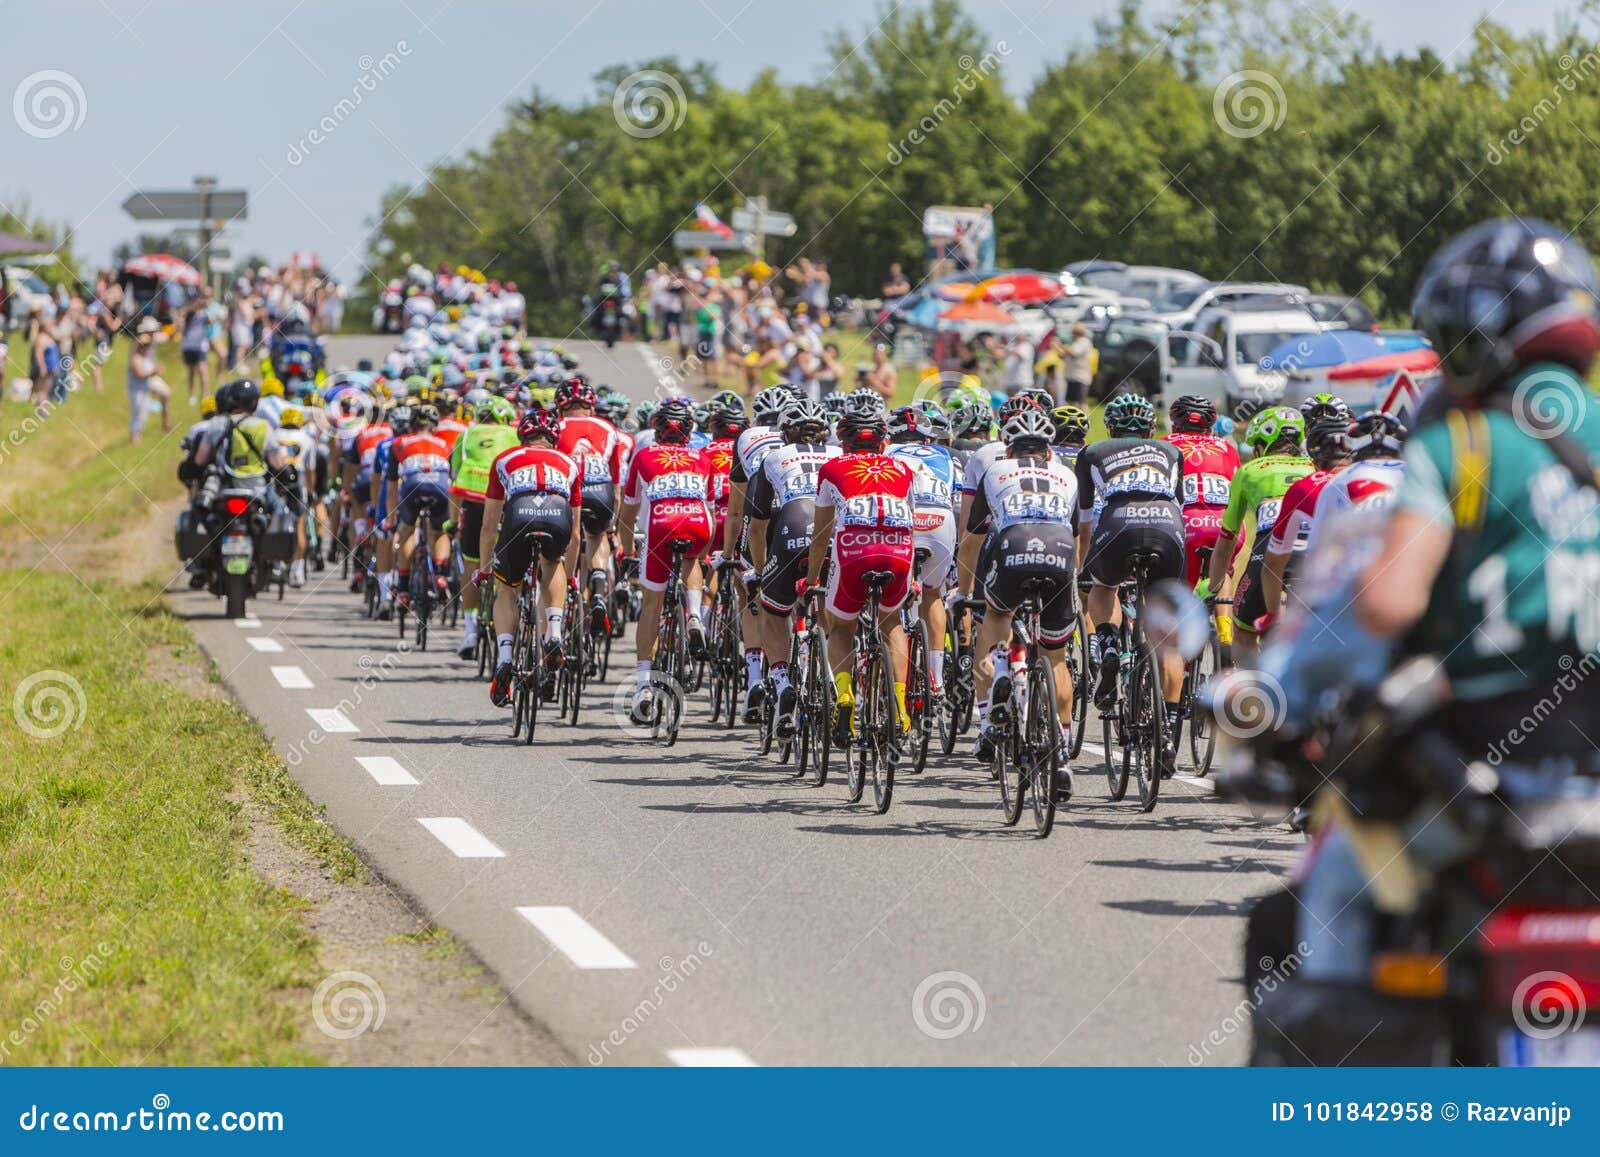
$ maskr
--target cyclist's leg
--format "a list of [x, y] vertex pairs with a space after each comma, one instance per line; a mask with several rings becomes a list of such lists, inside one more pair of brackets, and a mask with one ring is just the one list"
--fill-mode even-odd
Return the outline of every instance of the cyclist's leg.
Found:
[[920, 580], [923, 585], [920, 615], [926, 631], [932, 693], [942, 694], [947, 620], [943, 594], [954, 566], [955, 528], [953, 522], [946, 520], [944, 526], [917, 538], [917, 546], [928, 549], [930, 553], [920, 572]]
[[[462, 565], [465, 579], [480, 566], [478, 557], [484, 507], [482, 502], [461, 501], [457, 520], [460, 536]], [[459, 652], [469, 659], [476, 646], [480, 627], [481, 593], [476, 585], [464, 581], [461, 594], [464, 624], [464, 632]]]

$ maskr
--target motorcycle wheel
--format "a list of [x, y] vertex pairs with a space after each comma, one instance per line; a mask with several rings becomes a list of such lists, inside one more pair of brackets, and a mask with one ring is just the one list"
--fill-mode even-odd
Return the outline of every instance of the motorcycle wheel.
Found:
[[225, 599], [226, 617], [230, 619], [237, 619], [246, 617], [246, 604], [248, 592], [249, 576], [245, 574], [223, 574], [223, 591]]

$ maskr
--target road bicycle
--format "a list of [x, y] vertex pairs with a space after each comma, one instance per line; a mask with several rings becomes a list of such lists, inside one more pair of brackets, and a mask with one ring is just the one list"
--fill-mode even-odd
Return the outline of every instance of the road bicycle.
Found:
[[495, 599], [495, 581], [491, 575], [481, 588], [479, 607], [479, 624], [474, 655], [479, 680], [493, 675], [495, 662], [496, 641], [493, 620], [493, 610]]
[[[447, 584], [444, 580], [443, 569], [433, 560], [431, 514], [425, 507], [420, 513], [414, 529], [411, 551], [409, 582], [411, 601], [409, 612], [413, 619], [414, 644], [419, 651], [426, 651], [431, 618], [436, 604], [442, 605]], [[407, 607], [396, 606], [399, 638], [405, 639]]]
[[958, 738], [971, 728], [975, 703], [975, 646], [976, 624], [984, 614], [984, 604], [980, 598], [959, 597], [951, 602], [947, 641], [948, 661], [943, 710], [936, 716], [942, 753], [948, 756], [953, 752]]
[[836, 690], [828, 663], [826, 635], [822, 627], [820, 609], [815, 605], [824, 592], [820, 589], [806, 591], [795, 610], [790, 637], [789, 672], [796, 691], [796, 776], [804, 776], [809, 769], [813, 786], [825, 786], [828, 776]]
[[1155, 650], [1144, 637], [1142, 612], [1152, 569], [1160, 560], [1154, 551], [1137, 550], [1128, 559], [1131, 578], [1118, 586], [1123, 617], [1116, 642], [1116, 703], [1109, 709], [1101, 711], [1105, 767], [1111, 801], [1125, 799], [1131, 773], [1137, 777], [1141, 810], [1149, 813], [1157, 803], [1162, 775], [1161, 762], [1165, 739], [1165, 706], [1161, 690], [1159, 661]]
[[531, 533], [532, 559], [518, 594], [518, 613], [512, 643], [513, 665], [513, 739], [521, 735], [527, 745], [532, 743], [544, 690], [546, 674], [542, 635], [545, 618], [540, 576], [544, 558], [554, 540], [547, 532], [538, 531]]
[[558, 708], [561, 717], [566, 718], [575, 726], [578, 721], [582, 695], [587, 677], [594, 664], [595, 638], [590, 629], [590, 621], [584, 613], [584, 598], [575, 578], [569, 578], [565, 599], [562, 635], [562, 661], [556, 673]]
[[[919, 774], [924, 770], [933, 731], [936, 727], [935, 716], [940, 712], [934, 696], [927, 631], [920, 612], [922, 594], [920, 580], [919, 576], [912, 583], [909, 597], [901, 612], [908, 643], [908, 664], [906, 686], [906, 707], [911, 726], [909, 734], [910, 752], [909, 772]], [[913, 575], [920, 576], [921, 568], [931, 554], [925, 549], [917, 549], [914, 554]]]
[[[1209, 638], [1200, 654], [1186, 663], [1179, 704], [1179, 734], [1187, 727], [1189, 749], [1196, 776], [1203, 777], [1208, 774], [1215, 752], [1217, 724], [1211, 713], [1200, 706], [1205, 684], [1231, 665], [1231, 613], [1232, 599], [1217, 598], [1212, 603], [1218, 609], [1212, 613]], [[1174, 734], [1173, 745], [1177, 744], [1180, 735]]]
[[847, 753], [847, 789], [850, 803], [860, 802], [868, 779], [872, 782], [875, 813], [884, 815], [892, 801], [895, 768], [902, 751], [902, 734], [893, 685], [893, 670], [887, 642], [878, 623], [883, 590], [894, 577], [891, 571], [875, 570], [862, 575], [867, 589], [866, 605], [857, 619], [851, 663], [854, 704]]
[[647, 718], [653, 740], [670, 747], [675, 744], [681, 725], [689, 666], [686, 613], [687, 590], [682, 572], [684, 557], [694, 544], [691, 540], [678, 538], [668, 541], [672, 561], [659, 615], [656, 647], [648, 693]]
[[738, 702], [744, 682], [743, 646], [740, 616], [731, 579], [733, 568], [730, 564], [724, 564], [718, 568], [720, 582], [711, 609], [710, 627], [708, 632], [709, 664], [709, 695], [712, 721], [721, 723], [727, 729], [734, 728], [741, 706]]
[[1024, 581], [1021, 600], [1013, 617], [1013, 632], [1021, 638], [1022, 661], [1019, 667], [1014, 660], [1011, 675], [1011, 693], [1008, 699], [993, 706], [990, 717], [994, 732], [994, 776], [1000, 783], [1003, 816], [1006, 826], [1014, 826], [1020, 818], [1025, 797], [1031, 800], [1037, 837], [1049, 836], [1055, 819], [1057, 785], [1069, 757], [1063, 747], [1051, 661], [1040, 643], [1040, 619], [1045, 602], [1060, 590], [1057, 582], [1042, 576]]

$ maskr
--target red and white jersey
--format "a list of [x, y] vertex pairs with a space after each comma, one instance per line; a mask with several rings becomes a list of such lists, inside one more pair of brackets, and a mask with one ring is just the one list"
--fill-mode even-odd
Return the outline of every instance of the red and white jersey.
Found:
[[573, 415], [562, 420], [557, 449], [580, 464], [585, 485], [621, 485], [624, 477], [623, 444], [620, 432], [607, 420], [594, 415]]
[[1306, 549], [1309, 533], [1320, 494], [1338, 472], [1316, 470], [1295, 481], [1284, 495], [1266, 547], [1266, 553], [1281, 555]]
[[618, 430], [618, 436], [621, 442], [621, 469], [618, 478], [626, 478], [635, 449], [636, 443], [635, 435], [626, 431]]
[[826, 460], [817, 474], [816, 508], [834, 508], [835, 537], [844, 531], [879, 530], [904, 531], [908, 536], [914, 528], [914, 506], [912, 498], [917, 473], [905, 461], [880, 453], [854, 453]]
[[625, 504], [641, 506], [640, 521], [648, 526], [652, 516], [658, 509], [673, 508], [696, 504], [709, 513], [711, 464], [703, 451], [683, 445], [652, 443], [634, 454], [623, 490]]
[[432, 432], [419, 432], [396, 437], [390, 447], [387, 474], [388, 479], [399, 481], [402, 488], [419, 485], [432, 485], [447, 489], [450, 483], [449, 464], [449, 448], [441, 438]]
[[784, 444], [784, 438], [777, 428], [762, 426], [750, 426], [738, 436], [734, 444], [735, 464], [731, 476], [736, 481], [751, 483], [760, 473], [762, 463], [767, 455]]
[[1323, 491], [1318, 501], [1307, 543], [1307, 550], [1313, 549], [1327, 534], [1329, 525], [1338, 520], [1347, 512], [1356, 509], [1375, 509], [1388, 503], [1403, 477], [1403, 460], [1393, 458], [1381, 458], [1356, 462], [1337, 475]]
[[509, 501], [531, 494], [555, 495], [565, 500], [574, 508], [580, 507], [582, 490], [579, 467], [572, 458], [558, 450], [537, 446], [516, 446], [501, 452], [492, 462], [485, 496], [487, 500]]
[[361, 473], [369, 474], [373, 466], [378, 447], [382, 443], [394, 437], [393, 429], [386, 423], [374, 423], [363, 427], [353, 440], [352, 451]]
[[719, 519], [726, 517], [729, 495], [731, 471], [734, 463], [734, 451], [735, 443], [733, 439], [725, 439], [711, 442], [703, 451], [711, 467], [710, 484], [710, 497]]
[[452, 452], [456, 441], [467, 428], [467, 425], [454, 418], [441, 418], [435, 428], [435, 432], [445, 443]]
[[1232, 479], [1240, 464], [1238, 450], [1231, 441], [1210, 435], [1181, 433], [1169, 434], [1166, 440], [1179, 448], [1183, 455], [1181, 490], [1180, 498], [1184, 507], [1196, 505], [1224, 507], [1228, 505]]

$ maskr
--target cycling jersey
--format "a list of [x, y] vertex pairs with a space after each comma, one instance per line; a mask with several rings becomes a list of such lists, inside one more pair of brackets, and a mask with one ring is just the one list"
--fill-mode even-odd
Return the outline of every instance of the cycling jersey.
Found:
[[962, 477], [959, 488], [963, 494], [974, 495], [981, 485], [984, 474], [988, 467], [997, 460], [1004, 457], [1006, 450], [1003, 442], [995, 441], [982, 444], [968, 454], [962, 464]]
[[839, 449], [821, 444], [780, 444], [764, 456], [754, 481], [747, 486], [744, 512], [750, 519], [768, 521], [766, 536], [767, 558], [761, 577], [760, 603], [772, 612], [785, 615], [795, 606], [798, 581], [805, 576], [810, 543], [814, 533], [815, 498], [819, 473], [824, 463], [840, 455]]
[[435, 517], [435, 530], [448, 513], [449, 453], [444, 441], [431, 431], [397, 436], [389, 448], [389, 459], [384, 476], [389, 480], [398, 483], [398, 507], [395, 513], [398, 523], [405, 525], [415, 525], [424, 509]]
[[394, 437], [394, 430], [387, 423], [376, 423], [364, 426], [352, 441], [345, 460], [358, 466], [355, 481], [357, 496], [364, 495], [373, 477], [373, 466], [378, 446]]
[[1179, 448], [1183, 456], [1183, 469], [1181, 499], [1185, 507], [1196, 505], [1224, 508], [1228, 505], [1232, 480], [1241, 464], [1238, 451], [1231, 441], [1207, 434], [1173, 433], [1165, 439]]
[[461, 434], [467, 430], [467, 425], [453, 418], [441, 418], [435, 428], [435, 432], [452, 451]]
[[504, 503], [494, 548], [493, 567], [497, 580], [510, 586], [519, 584], [533, 562], [538, 536], [544, 536], [543, 558], [551, 562], [563, 557], [570, 543], [582, 497], [580, 467], [568, 455], [547, 447], [516, 446], [503, 451], [492, 463], [484, 498]]
[[1079, 482], [1074, 472], [1052, 457], [1003, 458], [989, 468], [969, 512], [968, 530], [975, 533], [991, 518], [996, 532], [1021, 524], [1056, 523], [1072, 528], [1079, 499]]
[[719, 547], [725, 540], [725, 528], [728, 515], [730, 476], [735, 460], [734, 451], [735, 443], [731, 438], [712, 442], [704, 451], [711, 468], [710, 479], [710, 497], [713, 514], [713, 543]]
[[578, 462], [582, 470], [585, 495], [582, 512], [582, 524], [586, 534], [599, 535], [609, 530], [615, 522], [615, 493], [623, 478], [624, 445], [617, 429], [609, 421], [594, 415], [574, 415], [563, 419], [557, 448]]
[[1266, 552], [1272, 556], [1304, 551], [1308, 544], [1308, 535], [1312, 525], [1313, 513], [1319, 502], [1321, 493], [1337, 472], [1317, 469], [1293, 482], [1284, 496], [1266, 547]]
[[1107, 439], [1088, 445], [1076, 460], [1079, 523], [1091, 525], [1092, 532], [1084, 571], [1096, 585], [1115, 586], [1131, 577], [1130, 559], [1138, 552], [1154, 556], [1149, 578], [1175, 578], [1184, 573], [1187, 535], [1178, 496], [1181, 492], [1183, 454], [1172, 442], [1124, 437]]
[[1250, 556], [1235, 591], [1234, 623], [1236, 629], [1254, 635], [1256, 621], [1277, 609], [1266, 605], [1260, 574], [1271, 536], [1288, 491], [1295, 482], [1314, 471], [1310, 459], [1301, 455], [1262, 455], [1243, 464], [1235, 475], [1228, 506], [1223, 517], [1223, 532], [1236, 536], [1247, 518], [1252, 520], [1253, 536]]
[[640, 580], [645, 589], [664, 591], [671, 572], [670, 543], [678, 539], [689, 544], [684, 558], [698, 558], [711, 542], [712, 524], [709, 504], [711, 463], [699, 448], [653, 442], [635, 453], [623, 489], [623, 502], [640, 507], [639, 522], [644, 534]]
[[1079, 486], [1075, 470], [1055, 455], [999, 459], [988, 468], [970, 509], [968, 527], [975, 532], [988, 521], [992, 527], [977, 566], [985, 602], [1000, 613], [1013, 613], [1034, 588], [1041, 591], [1040, 642], [1051, 648], [1060, 646], [1069, 638], [1076, 624], [1076, 519]]
[[830, 459], [819, 468], [815, 506], [834, 510], [834, 525], [826, 608], [837, 617], [852, 621], [865, 609], [868, 593], [864, 577], [868, 572], [885, 571], [891, 576], [880, 597], [883, 611], [900, 608], [908, 595], [913, 553], [914, 508], [912, 496], [916, 473], [907, 463], [880, 453], [857, 453]]
[[918, 576], [925, 588], [942, 589], [949, 577], [954, 563], [956, 540], [956, 516], [959, 510], [960, 486], [963, 475], [948, 447], [932, 443], [907, 443], [890, 446], [886, 452], [890, 457], [905, 461], [917, 473], [913, 491], [915, 550], [928, 552]]
[[766, 456], [785, 443], [781, 434], [777, 429], [764, 426], [752, 426], [741, 433], [735, 441], [734, 448], [735, 457], [730, 476], [734, 483], [748, 483], [756, 477]]
[[297, 514], [304, 513], [317, 461], [317, 446], [311, 432], [303, 428], [296, 429], [278, 429], [273, 435], [272, 446], [282, 457], [285, 467], [293, 470], [294, 482], [285, 484], [284, 491], [289, 498], [292, 511]]
[[451, 493], [469, 502], [479, 503], [483, 501], [492, 471], [492, 464], [501, 453], [518, 445], [517, 433], [511, 426], [490, 422], [471, 425], [455, 442], [450, 457], [452, 480]]
[[1328, 532], [1325, 528], [1354, 508], [1376, 509], [1388, 504], [1404, 477], [1404, 462], [1398, 458], [1382, 458], [1359, 461], [1348, 467], [1326, 486], [1317, 500], [1315, 513], [1310, 522], [1305, 548], [1310, 551]]

